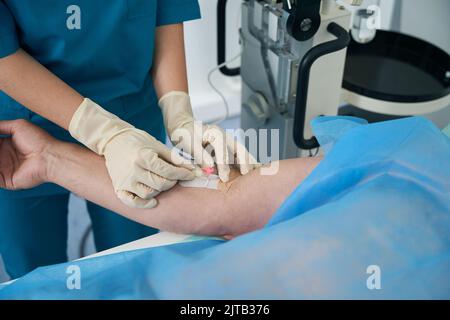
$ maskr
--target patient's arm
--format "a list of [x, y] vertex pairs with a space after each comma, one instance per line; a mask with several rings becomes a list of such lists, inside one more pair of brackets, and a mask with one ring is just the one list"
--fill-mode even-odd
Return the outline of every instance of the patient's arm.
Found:
[[12, 135], [12, 138], [0, 138], [0, 188], [17, 189], [32, 187], [44, 182], [52, 182], [60, 185], [80, 196], [140, 223], [167, 231], [205, 235], [234, 236], [260, 228], [266, 223], [283, 201], [292, 191], [317, 165], [320, 159], [297, 159], [280, 162], [278, 173], [274, 175], [260, 175], [261, 168], [243, 176], [238, 176], [231, 185], [228, 192], [206, 189], [187, 188], [178, 186], [158, 196], [159, 205], [153, 209], [134, 209], [123, 204], [115, 195], [103, 158], [84, 148], [76, 145], [60, 142], [52, 138], [42, 130], [27, 122], [20, 120], [9, 122], [0, 121], [0, 134]]
[[260, 174], [260, 169], [254, 171], [247, 175], [238, 177], [231, 185], [228, 192], [207, 189], [189, 188], [178, 186], [158, 196], [159, 205], [152, 209], [137, 209], [126, 206], [115, 195], [104, 163], [104, 159], [86, 149], [72, 144], [60, 143], [53, 148], [49, 157], [48, 180], [60, 185], [82, 197], [143, 224], [167, 231], [208, 235], [230, 235], [234, 236], [260, 228], [266, 223], [283, 201], [304, 178], [313, 170], [320, 160], [316, 159], [297, 159], [280, 162], [278, 174], [268, 176]]

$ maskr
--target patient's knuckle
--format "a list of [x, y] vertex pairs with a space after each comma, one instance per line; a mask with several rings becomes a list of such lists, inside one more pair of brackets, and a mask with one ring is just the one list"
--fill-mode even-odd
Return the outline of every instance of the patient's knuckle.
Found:
[[24, 119], [17, 119], [13, 121], [13, 125], [17, 126], [18, 127], [19, 127], [23, 126], [27, 124], [27, 121]]

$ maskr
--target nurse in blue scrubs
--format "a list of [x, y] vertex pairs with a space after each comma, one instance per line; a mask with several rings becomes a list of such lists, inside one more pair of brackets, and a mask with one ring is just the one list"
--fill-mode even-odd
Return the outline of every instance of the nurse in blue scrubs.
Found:
[[[104, 157], [116, 194], [125, 204], [136, 207], [149, 208], [157, 206], [156, 195], [173, 187], [177, 181], [194, 179], [197, 167], [178, 158], [163, 144], [167, 131], [169, 135], [180, 128], [191, 134], [195, 124], [189, 100], [184, 50], [183, 22], [201, 17], [197, 0], [0, 0], [0, 120], [25, 119], [43, 128], [58, 139], [82, 144]], [[7, 271], [12, 278], [17, 278], [37, 267], [66, 261], [68, 190], [49, 184], [30, 190], [0, 191], [0, 249]], [[88, 201], [87, 206], [92, 222], [97, 250], [104, 250], [155, 233], [153, 229], [136, 224]], [[229, 156], [218, 149], [226, 144], [217, 135], [209, 134], [211, 141], [202, 136], [189, 139], [172, 138], [203, 167], [215, 166], [215, 160], [203, 149], [207, 142], [215, 146], [216, 156]], [[216, 163], [222, 180], [227, 181], [229, 169], [227, 165]], [[242, 159], [241, 173], [245, 174], [253, 168]], [[191, 146], [200, 146], [200, 152]], [[207, 131], [212, 127], [202, 126]]]

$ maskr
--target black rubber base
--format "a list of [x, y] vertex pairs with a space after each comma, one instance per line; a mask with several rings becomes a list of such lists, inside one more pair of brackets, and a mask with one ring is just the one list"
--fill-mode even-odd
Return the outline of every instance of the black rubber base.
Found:
[[340, 107], [338, 111], [338, 115], [345, 116], [351, 116], [361, 118], [366, 120], [370, 123], [374, 123], [378, 122], [394, 120], [402, 118], [410, 117], [408, 116], [401, 116], [387, 115], [373, 112], [369, 111], [350, 105], [346, 105], [341, 107]]
[[450, 92], [450, 56], [442, 50], [422, 40], [399, 33], [387, 31], [377, 31], [377, 35], [373, 41], [367, 44], [360, 44], [353, 40], [348, 49], [343, 85], [344, 88], [357, 94], [376, 99], [386, 101], [407, 103], [432, 101], [447, 96]]

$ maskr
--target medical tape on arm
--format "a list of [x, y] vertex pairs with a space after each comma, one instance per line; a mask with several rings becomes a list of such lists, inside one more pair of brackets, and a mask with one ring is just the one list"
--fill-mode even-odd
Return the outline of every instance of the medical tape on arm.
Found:
[[219, 188], [219, 184], [220, 180], [218, 176], [216, 175], [209, 175], [211, 176], [206, 176], [198, 177], [193, 180], [189, 181], [182, 181], [179, 183], [182, 187], [195, 188], [202, 188], [207, 189], [218, 190]]
[[230, 172], [229, 181], [225, 183], [220, 181], [219, 175], [211, 175], [199, 177], [193, 180], [189, 181], [182, 181], [179, 183], [182, 187], [195, 188], [202, 188], [207, 189], [218, 190], [225, 193], [229, 191], [231, 187], [237, 178], [241, 176], [239, 170], [232, 169]]

